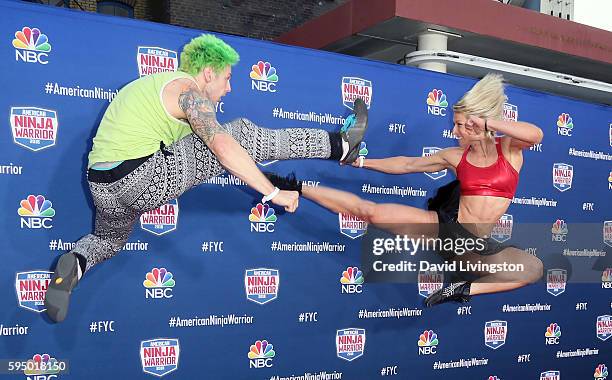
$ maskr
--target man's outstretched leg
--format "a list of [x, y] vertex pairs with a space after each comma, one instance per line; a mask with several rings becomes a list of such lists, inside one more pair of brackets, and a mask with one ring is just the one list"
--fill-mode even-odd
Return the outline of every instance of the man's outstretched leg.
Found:
[[79, 240], [72, 251], [61, 256], [58, 261], [46, 293], [45, 306], [47, 315], [55, 322], [60, 322], [64, 320], [67, 314], [71, 292], [77, 284], [83, 274], [93, 266], [116, 255], [122, 248], [127, 240], [139, 215], [136, 211], [126, 209], [96, 209], [96, 224], [94, 233], [86, 235]]
[[[168, 169], [167, 160], [160, 151], [150, 157], [137, 160], [126, 161], [115, 170], [104, 171], [90, 170], [88, 176], [89, 186], [96, 209], [95, 228], [93, 234], [86, 235], [76, 243], [74, 249], [60, 257], [46, 293], [45, 304], [48, 316], [55, 322], [62, 322], [67, 314], [71, 293], [83, 274], [94, 266], [116, 255], [123, 247], [141, 213], [154, 209], [165, 203], [170, 187], [177, 186], [176, 176]], [[122, 172], [129, 171], [128, 175]]]
[[47, 315], [55, 322], [60, 322], [64, 320], [66, 316], [68, 308], [71, 291], [76, 285], [82, 273], [77, 255], [71, 251], [71, 252], [61, 255], [57, 263], [52, 278], [47, 290], [44, 303]]
[[322, 129], [306, 128], [273, 129], [261, 128], [246, 118], [237, 119], [222, 125], [232, 136], [249, 154], [256, 161], [297, 159], [308, 158], [316, 158], [336, 160], [345, 163], [352, 163], [358, 157], [359, 147], [365, 134], [368, 123], [367, 107], [362, 99], [356, 99], [354, 113], [349, 116], [346, 123], [339, 132], [328, 132]]
[[[358, 157], [359, 147], [367, 128], [368, 122], [367, 108], [362, 100], [355, 100], [355, 112], [347, 118], [347, 121], [339, 132], [328, 132], [322, 129], [304, 128], [271, 129], [260, 127], [248, 119], [242, 118], [236, 119], [222, 125], [223, 130], [232, 136], [254, 161], [297, 159], [327, 159], [350, 163]], [[226, 170], [215, 155], [200, 137], [193, 133], [162, 149], [168, 168], [169, 182], [172, 182], [168, 199], [175, 198], [192, 187], [200, 184], [206, 180], [224, 173]]]

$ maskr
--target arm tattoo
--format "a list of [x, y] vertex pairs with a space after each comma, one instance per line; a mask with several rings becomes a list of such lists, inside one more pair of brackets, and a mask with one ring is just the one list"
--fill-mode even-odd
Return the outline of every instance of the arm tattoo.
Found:
[[194, 89], [188, 89], [179, 95], [179, 106], [184, 112], [195, 134], [201, 138], [206, 145], [211, 145], [216, 134], [227, 133], [216, 119], [215, 110], [215, 105], [208, 99], [204, 97]]

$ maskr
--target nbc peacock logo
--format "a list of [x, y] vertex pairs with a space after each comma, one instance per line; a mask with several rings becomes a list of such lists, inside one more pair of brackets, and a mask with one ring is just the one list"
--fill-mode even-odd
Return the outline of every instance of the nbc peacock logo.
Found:
[[417, 343], [419, 348], [419, 355], [427, 355], [436, 354], [436, 350], [439, 343], [436, 333], [432, 330], [425, 330], [421, 335], [420, 333], [419, 339]]
[[43, 379], [57, 378], [57, 376], [39, 376], [42, 375], [56, 375], [65, 370], [66, 370], [66, 363], [58, 361], [57, 359], [46, 353], [42, 354], [36, 354], [25, 363], [25, 368], [23, 371], [24, 375], [29, 376], [35, 376], [34, 379]]
[[572, 136], [573, 125], [573, 121], [571, 116], [567, 113], [561, 113], [558, 117], [557, 122], [557, 126], [558, 134], [564, 136]]
[[599, 364], [595, 369], [594, 375], [594, 379], [597, 380], [604, 380], [607, 378], [608, 374], [608, 370], [605, 364]]
[[48, 200], [42, 195], [28, 195], [26, 198], [20, 201], [20, 206], [17, 211], [21, 220], [20, 224], [21, 228], [38, 229], [42, 228], [49, 229], [53, 227], [52, 223], [52, 219], [55, 215], [55, 211], [52, 206], [52, 202]]
[[364, 281], [362, 273], [357, 267], [349, 267], [344, 271], [340, 280], [342, 284], [363, 284]]
[[175, 285], [175, 281], [172, 273], [165, 268], [154, 268], [146, 274], [146, 278], [143, 282], [143, 286], [145, 287], [145, 298], [151, 298], [155, 299], [164, 298], [168, 299], [173, 297], [172, 291]]
[[559, 343], [559, 339], [561, 336], [561, 331], [560, 326], [556, 323], [551, 323], [547, 328], [545, 334], [545, 339], [546, 337], [545, 344], [548, 345], [558, 345]]
[[553, 225], [551, 229], [552, 235], [552, 241], [563, 242], [567, 241], [568, 228], [566, 223], [561, 219], [557, 219]]
[[502, 380], [497, 376], [490, 376], [489, 375], [488, 380]]
[[447, 98], [443, 91], [443, 90], [433, 88], [428, 94], [426, 102], [428, 107], [427, 110], [428, 114], [439, 116], [446, 116], [446, 109], [448, 106]]
[[16, 49], [15, 52], [16, 61], [21, 61], [31, 63], [48, 64], [48, 55], [51, 51], [51, 44], [49, 43], [48, 36], [35, 27], [31, 28], [26, 26], [15, 32], [15, 37], [12, 42], [13, 47]]
[[343, 271], [340, 279], [341, 287], [341, 293], [346, 294], [362, 293], [362, 288], [364, 281], [363, 273], [356, 267], [347, 267], [346, 271]]
[[273, 345], [266, 340], [258, 340], [253, 344], [251, 345], [248, 353], [249, 363], [249, 368], [269, 368], [273, 366], [273, 359], [276, 354]]
[[262, 233], [270, 232], [268, 233], [274, 232], [275, 228], [275, 222], [277, 221], [277, 217], [275, 214], [275, 210], [267, 204], [258, 203], [255, 207], [251, 208], [249, 216], [249, 220], [251, 223], [251, 232], [264, 232]]
[[252, 65], [252, 69], [250, 73], [250, 77], [252, 80], [252, 90], [255, 90], [263, 92], [269, 92], [273, 93], [277, 91], [276, 86], [279, 80], [276, 69], [270, 62], [260, 60], [256, 65]]

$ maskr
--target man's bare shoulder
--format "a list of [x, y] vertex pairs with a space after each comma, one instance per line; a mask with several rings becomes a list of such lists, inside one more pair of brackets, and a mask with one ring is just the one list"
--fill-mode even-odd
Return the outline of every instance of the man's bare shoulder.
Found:
[[186, 78], [179, 78], [167, 83], [163, 90], [162, 95], [163, 104], [169, 114], [178, 119], [186, 119], [187, 117], [179, 104], [179, 99], [181, 95], [191, 91], [195, 93], [199, 93], [199, 90], [195, 82]]
[[198, 87], [194, 81], [186, 78], [178, 78], [173, 80], [166, 85], [164, 89], [164, 96], [170, 96], [170, 95], [178, 97], [181, 94], [185, 92], [190, 90], [199, 91]]

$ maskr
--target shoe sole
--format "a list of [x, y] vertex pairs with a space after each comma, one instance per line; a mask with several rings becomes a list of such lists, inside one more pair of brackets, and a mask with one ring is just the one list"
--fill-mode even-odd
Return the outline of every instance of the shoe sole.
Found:
[[342, 162], [350, 164], [357, 159], [359, 152], [359, 148], [368, 126], [368, 112], [366, 104], [360, 97], [354, 100], [354, 113], [356, 117], [355, 123], [345, 134], [348, 138], [349, 148], [349, 152], [346, 157]]
[[66, 317], [69, 305], [70, 297], [72, 290], [78, 281], [77, 276], [77, 270], [78, 260], [74, 254], [68, 253], [60, 257], [57, 264], [49, 286], [46, 292], [45, 302], [46, 312], [49, 317], [55, 322], [62, 322]]

